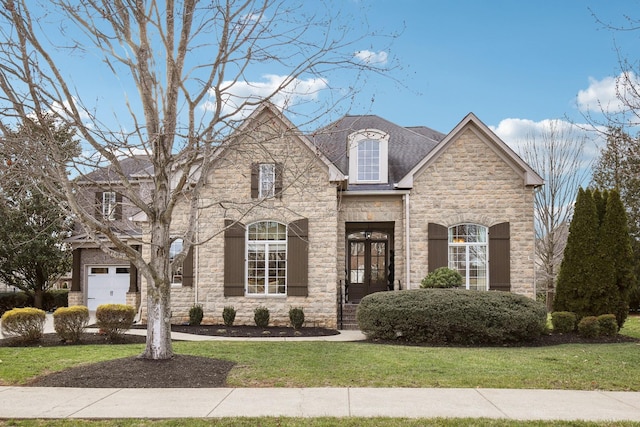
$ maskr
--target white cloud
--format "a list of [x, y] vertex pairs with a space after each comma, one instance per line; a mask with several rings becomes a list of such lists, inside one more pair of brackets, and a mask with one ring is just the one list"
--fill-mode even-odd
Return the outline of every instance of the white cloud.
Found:
[[360, 61], [366, 64], [378, 65], [379, 66], [386, 65], [388, 61], [388, 54], [384, 51], [374, 52], [367, 50], [363, 50], [355, 52], [354, 56]]
[[[328, 80], [320, 78], [299, 79], [283, 75], [268, 74], [263, 76], [264, 81], [248, 82], [238, 82], [224, 81], [220, 87], [225, 88], [221, 97], [223, 114], [231, 114], [238, 120], [246, 117], [256, 108], [251, 106], [243, 107], [245, 102], [258, 102], [268, 98], [277, 107], [282, 110], [300, 103], [317, 99], [320, 92], [328, 87]], [[211, 100], [207, 101], [202, 105], [203, 109], [210, 111], [215, 108], [214, 92], [210, 89]]]
[[553, 129], [555, 134], [559, 137], [563, 138], [580, 139], [584, 138], [586, 142], [584, 147], [583, 156], [584, 161], [597, 157], [599, 154], [599, 147], [603, 146], [604, 142], [603, 137], [601, 132], [597, 132], [592, 125], [584, 124], [575, 124], [565, 120], [553, 119], [547, 119], [536, 122], [528, 119], [509, 118], [503, 120], [496, 126], [489, 127], [508, 145], [517, 152], [521, 153], [527, 141], [532, 140], [539, 139]]
[[632, 86], [634, 92], [640, 89], [640, 79], [633, 73], [622, 73], [618, 76], [614, 77], [606, 77], [601, 80], [597, 80], [593, 78], [589, 78], [589, 88], [579, 91], [577, 98], [578, 107], [581, 111], [588, 112], [596, 111], [594, 112], [616, 113], [621, 112], [625, 109], [625, 104], [620, 100], [620, 96], [624, 98], [627, 92], [629, 92]]

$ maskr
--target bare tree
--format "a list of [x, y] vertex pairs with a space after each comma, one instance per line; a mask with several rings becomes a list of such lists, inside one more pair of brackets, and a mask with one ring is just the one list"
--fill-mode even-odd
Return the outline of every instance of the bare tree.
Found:
[[[198, 197], [219, 151], [233, 146], [233, 138], [244, 128], [237, 126], [246, 114], [266, 99], [285, 110], [304, 99], [312, 99], [304, 105], [306, 115], [297, 117], [309, 121], [325, 114], [352, 96], [355, 86], [334, 88], [328, 102], [319, 102], [316, 93], [329, 88], [328, 76], [341, 72], [354, 85], [363, 71], [383, 71], [383, 66], [355, 47], [370, 34], [352, 35], [352, 29], [361, 23], [348, 16], [338, 23], [339, 9], [321, 3], [305, 4], [290, 1], [258, 0], [177, 1], [139, 0], [52, 0], [39, 4], [29, 0], [0, 0], [0, 82], [1, 136], [9, 146], [12, 130], [23, 122], [42, 123], [52, 114], [56, 120], [76, 129], [84, 145], [84, 155], [72, 158], [62, 152], [43, 126], [36, 141], [14, 141], [14, 157], [29, 156], [38, 167], [28, 171], [46, 177], [46, 190], [66, 204], [89, 236], [109, 255], [130, 260], [146, 279], [148, 316], [147, 345], [142, 357], [160, 359], [172, 357], [170, 333], [170, 246], [175, 237], [183, 240], [182, 252], [173, 259], [174, 265], [182, 262], [192, 245], [198, 244], [195, 226], [200, 207]], [[147, 260], [124, 238], [80, 199], [79, 181], [87, 180], [87, 170], [106, 164], [118, 179], [119, 192], [147, 218], [150, 253]], [[123, 169], [122, 160], [139, 154], [147, 155], [153, 166], [149, 169], [150, 191], [141, 195]], [[254, 97], [247, 77], [266, 66], [287, 75], [269, 78], [270, 85]], [[188, 204], [187, 226], [178, 237], [172, 233], [172, 215], [178, 203]], [[119, 99], [101, 99], [85, 81], [89, 77], [94, 85], [107, 84], [124, 89]], [[75, 61], [95, 61], [96, 76], [85, 76], [73, 67]]]
[[535, 192], [535, 221], [536, 253], [538, 268], [538, 280], [542, 290], [553, 291], [568, 234], [568, 227], [573, 211], [573, 205], [579, 188], [588, 177], [591, 162], [584, 160], [585, 136], [580, 136], [575, 128], [565, 122], [557, 121], [550, 121], [543, 131], [536, 135], [529, 135], [520, 150], [523, 157], [545, 180], [545, 185]]

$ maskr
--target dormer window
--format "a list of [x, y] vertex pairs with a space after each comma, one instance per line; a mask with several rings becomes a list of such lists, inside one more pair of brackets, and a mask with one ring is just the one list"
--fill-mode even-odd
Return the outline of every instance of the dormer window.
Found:
[[381, 131], [374, 129], [365, 129], [353, 133], [348, 137], [349, 147], [349, 182], [354, 184], [361, 183], [388, 183], [388, 143], [389, 135]]

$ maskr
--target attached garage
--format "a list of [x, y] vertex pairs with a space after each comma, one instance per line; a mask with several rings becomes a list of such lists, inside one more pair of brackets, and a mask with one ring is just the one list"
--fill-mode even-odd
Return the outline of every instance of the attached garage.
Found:
[[100, 266], [87, 266], [87, 306], [90, 311], [95, 311], [99, 305], [115, 303], [122, 304], [126, 304], [126, 295], [129, 289], [130, 271], [130, 267], [125, 265], [121, 266], [102, 265]]

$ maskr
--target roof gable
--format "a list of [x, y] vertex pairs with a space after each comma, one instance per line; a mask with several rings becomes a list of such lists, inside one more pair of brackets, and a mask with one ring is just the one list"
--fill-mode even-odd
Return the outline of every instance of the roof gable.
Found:
[[425, 127], [419, 127], [405, 128], [375, 115], [353, 116], [347, 115], [308, 136], [314, 145], [324, 152], [327, 158], [334, 163], [345, 176], [350, 174], [349, 167], [349, 136], [364, 130], [376, 130], [388, 135], [388, 184], [350, 184], [350, 189], [393, 189], [395, 184], [403, 177], [423, 158], [438, 145], [438, 141], [445, 135]]
[[398, 188], [412, 188], [414, 177], [421, 173], [440, 157], [455, 140], [467, 130], [471, 130], [507, 164], [517, 173], [523, 178], [525, 186], [539, 186], [544, 184], [544, 180], [505, 143], [492, 131], [472, 113], [469, 113], [438, 145], [435, 149], [430, 152], [405, 175], [398, 183]]
[[246, 118], [238, 129], [228, 138], [232, 140], [250, 129], [257, 124], [260, 125], [259, 117], [264, 114], [270, 115], [274, 119], [279, 121], [282, 128], [291, 131], [290, 135], [300, 141], [306, 148], [312, 152], [321, 163], [328, 168], [329, 180], [333, 182], [345, 181], [345, 177], [341, 170], [327, 157], [323, 151], [319, 150], [317, 146], [305, 135], [297, 131], [297, 127], [276, 107], [268, 101], [264, 101]]

